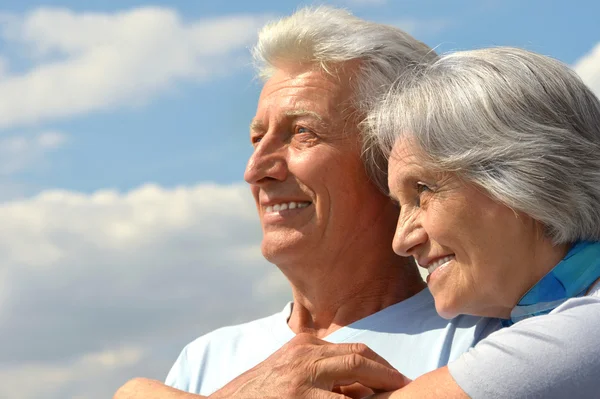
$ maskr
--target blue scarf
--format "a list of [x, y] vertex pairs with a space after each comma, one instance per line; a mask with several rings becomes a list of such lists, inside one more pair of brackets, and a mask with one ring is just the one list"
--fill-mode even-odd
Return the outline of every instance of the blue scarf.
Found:
[[527, 318], [548, 313], [570, 298], [583, 296], [590, 287], [600, 276], [600, 242], [580, 241], [575, 244], [561, 261], [523, 296], [512, 311], [509, 320], [503, 320], [503, 325], [508, 326]]

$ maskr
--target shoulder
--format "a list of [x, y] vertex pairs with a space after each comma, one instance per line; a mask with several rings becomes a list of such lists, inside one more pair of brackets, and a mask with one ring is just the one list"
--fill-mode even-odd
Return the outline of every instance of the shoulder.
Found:
[[[425, 326], [427, 330], [442, 329], [471, 329], [475, 327], [479, 329], [489, 328], [498, 324], [496, 319], [484, 318], [476, 316], [465, 315], [461, 315], [451, 319], [443, 319], [437, 312], [435, 306], [435, 301], [428, 287], [427, 287], [415, 295], [403, 301], [394, 304], [374, 315], [363, 320], [377, 321], [384, 319], [399, 326], [409, 326], [412, 324], [423, 327]], [[402, 323], [398, 322], [402, 319]]]
[[504, 397], [526, 395], [530, 397], [566, 397], [575, 395], [582, 398], [600, 388], [600, 380], [597, 376], [600, 365], [600, 296], [594, 294], [579, 298], [570, 299], [547, 315], [530, 318], [492, 334], [448, 366], [450, 372], [462, 389], [473, 398], [486, 397]]
[[451, 337], [455, 340], [459, 338], [469, 342], [466, 347], [470, 347], [500, 327], [500, 322], [496, 319], [465, 315], [461, 315], [451, 319], [443, 319], [436, 311], [434, 299], [429, 289], [425, 288], [415, 295], [403, 301], [397, 303], [377, 313], [352, 324], [351, 327], [363, 330], [368, 330], [385, 328], [386, 331], [393, 333], [402, 333], [438, 336]]
[[[501, 323], [499, 319], [469, 315], [460, 315], [451, 319], [445, 319], [440, 316], [435, 308], [435, 302], [428, 288], [422, 293], [424, 294], [421, 299], [423, 308], [418, 311], [421, 318], [426, 318], [431, 324], [431, 326], [435, 325], [440, 329], [452, 335], [454, 341], [462, 340], [466, 346], [462, 347], [461, 352], [474, 345], [502, 327]], [[423, 324], [423, 319], [418, 321]], [[457, 345], [458, 349], [461, 346]]]
[[600, 334], [596, 334], [600, 327], [600, 284], [597, 284], [586, 297], [571, 298], [546, 315], [534, 317], [520, 321], [512, 326], [493, 333], [486, 339], [482, 340], [478, 346], [485, 347], [493, 343], [513, 343], [517, 346], [525, 340], [529, 340], [543, 345], [548, 341], [574, 347], [579, 347], [586, 342], [600, 340]]
[[500, 326], [499, 320], [472, 316], [459, 316], [450, 320], [442, 318], [436, 311], [433, 297], [428, 289], [424, 289], [416, 295], [404, 301], [400, 302], [337, 331], [327, 338], [333, 342], [347, 342], [360, 340], [385, 357], [393, 365], [411, 378], [415, 377], [458, 358], [463, 353]]
[[212, 331], [196, 339], [188, 344], [184, 349], [188, 356], [192, 356], [197, 353], [200, 354], [210, 347], [219, 348], [219, 350], [235, 349], [236, 345], [241, 341], [248, 340], [266, 340], [279, 338], [282, 329], [286, 326], [285, 321], [285, 314], [289, 306], [289, 304], [284, 311], [266, 317], [235, 325], [222, 327]]
[[166, 384], [182, 390], [196, 393], [205, 394], [219, 388], [224, 383], [261, 361], [293, 336], [290, 330], [287, 336], [285, 318], [286, 307], [284, 311], [267, 317], [240, 324], [220, 328], [199, 337], [185, 346], [167, 376]]

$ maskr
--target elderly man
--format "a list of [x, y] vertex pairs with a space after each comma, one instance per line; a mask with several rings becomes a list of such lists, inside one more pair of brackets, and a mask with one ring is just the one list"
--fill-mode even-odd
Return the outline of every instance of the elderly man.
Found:
[[[241, 325], [219, 329], [192, 342], [182, 352], [167, 378], [167, 384], [179, 390], [149, 380], [133, 379], [117, 393], [116, 398], [198, 398], [182, 391], [213, 397], [245, 397], [311, 398], [342, 397], [339, 392], [361, 395], [377, 390], [391, 390], [406, 384], [401, 373], [413, 379], [454, 359], [498, 325], [493, 321], [469, 317], [444, 320], [436, 314], [433, 301], [414, 264], [394, 254], [391, 245], [398, 214], [397, 206], [387, 197], [386, 160], [364, 141], [359, 125], [370, 106], [407, 67], [437, 58], [430, 48], [398, 29], [361, 20], [341, 10], [322, 7], [303, 9], [262, 29], [254, 53], [264, 85], [249, 132], [254, 151], [244, 172], [255, 199], [263, 230], [262, 253], [282, 271], [292, 286], [293, 301], [278, 314]], [[365, 171], [363, 157], [377, 160], [380, 167]], [[361, 383], [357, 391], [345, 386]]]

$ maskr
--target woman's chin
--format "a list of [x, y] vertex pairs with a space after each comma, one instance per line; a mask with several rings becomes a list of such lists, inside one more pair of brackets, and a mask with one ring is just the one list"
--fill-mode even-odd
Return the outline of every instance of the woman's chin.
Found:
[[435, 304], [436, 310], [439, 315], [440, 316], [445, 319], [452, 319], [462, 313], [454, 307], [450, 306], [449, 307], [447, 303], [442, 303], [436, 299]]

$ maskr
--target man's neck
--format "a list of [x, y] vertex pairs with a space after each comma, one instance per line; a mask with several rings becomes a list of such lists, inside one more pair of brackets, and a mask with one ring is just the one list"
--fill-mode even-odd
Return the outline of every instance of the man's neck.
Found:
[[324, 268], [328, 272], [324, 275], [317, 276], [309, 281], [292, 281], [294, 304], [288, 323], [294, 333], [310, 333], [319, 338], [325, 337], [338, 329], [411, 297], [426, 287], [415, 266], [407, 259], [403, 259], [395, 256], [391, 259], [377, 263], [366, 262], [346, 263], [344, 267]]
[[321, 339], [338, 329], [411, 297], [424, 289], [425, 285], [412, 259], [400, 257], [393, 252], [391, 244], [395, 231], [398, 211], [386, 198], [376, 212], [365, 209], [362, 214], [364, 218], [360, 219], [348, 230], [348, 234], [338, 240], [318, 244], [310, 250], [304, 249], [301, 255], [297, 252], [290, 256], [274, 260], [291, 284], [294, 304], [288, 323], [294, 333], [310, 333]]

